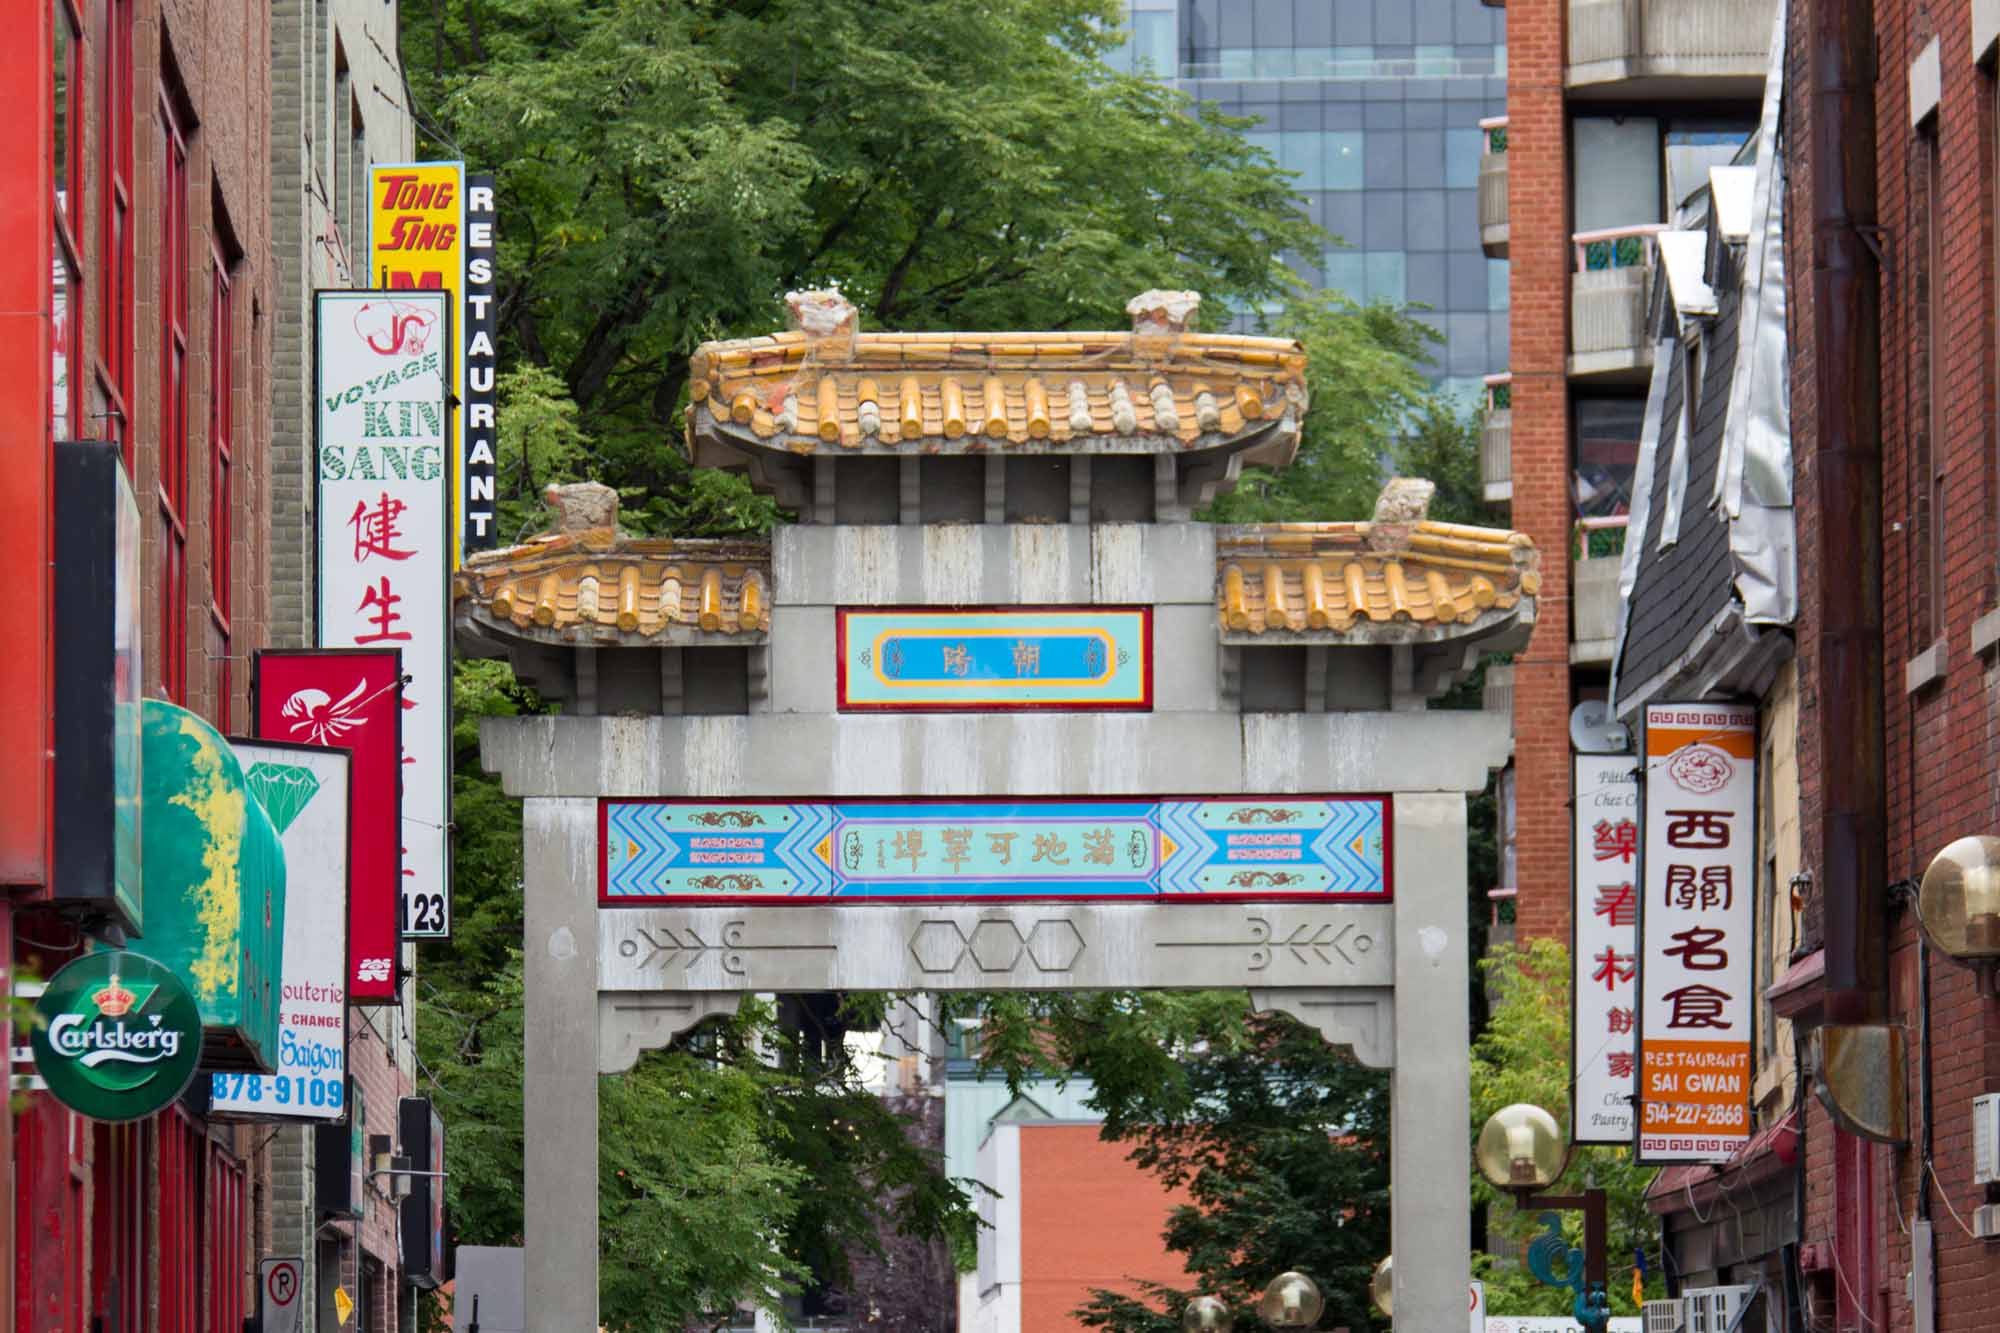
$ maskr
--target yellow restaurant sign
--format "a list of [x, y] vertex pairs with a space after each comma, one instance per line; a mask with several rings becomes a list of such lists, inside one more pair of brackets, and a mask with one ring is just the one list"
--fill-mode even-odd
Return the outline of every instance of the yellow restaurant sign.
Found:
[[[382, 289], [442, 289], [452, 294], [449, 383], [457, 401], [465, 401], [464, 364], [461, 345], [465, 323], [465, 247], [463, 163], [375, 164], [370, 167], [369, 285]], [[459, 445], [461, 424], [454, 413], [450, 422], [447, 453], [451, 461], [451, 564], [458, 568], [462, 547], [465, 471]]]

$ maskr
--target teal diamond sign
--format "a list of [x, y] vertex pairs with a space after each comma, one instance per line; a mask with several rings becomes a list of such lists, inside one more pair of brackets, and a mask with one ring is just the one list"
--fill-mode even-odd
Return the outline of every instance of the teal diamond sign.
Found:
[[281, 835], [318, 792], [319, 780], [311, 770], [305, 767], [258, 762], [245, 773], [245, 782], [270, 817]]

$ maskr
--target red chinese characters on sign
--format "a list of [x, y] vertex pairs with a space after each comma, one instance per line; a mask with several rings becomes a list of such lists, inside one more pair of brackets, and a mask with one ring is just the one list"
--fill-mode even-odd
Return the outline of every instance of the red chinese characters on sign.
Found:
[[1630, 1144], [1633, 1131], [1635, 977], [1638, 970], [1637, 926], [1642, 902], [1634, 874], [1639, 850], [1637, 759], [1629, 755], [1576, 755], [1574, 762], [1574, 922], [1572, 993], [1574, 1000], [1572, 1064], [1575, 1091], [1574, 1118], [1578, 1143]]
[[372, 506], [366, 500], [358, 502], [347, 524], [354, 530], [353, 558], [358, 565], [374, 556], [394, 561], [406, 560], [417, 554], [416, 550], [399, 546], [404, 537], [400, 524], [401, 516], [408, 507], [406, 503], [391, 496], [385, 490]]
[[1753, 896], [1746, 891], [1755, 861], [1755, 713], [1749, 708], [1723, 705], [1654, 705], [1648, 707], [1645, 743], [1647, 781], [1642, 864], [1638, 1077], [1640, 1160], [1650, 1162], [1713, 1162], [1726, 1160], [1745, 1140], [1749, 1127]]

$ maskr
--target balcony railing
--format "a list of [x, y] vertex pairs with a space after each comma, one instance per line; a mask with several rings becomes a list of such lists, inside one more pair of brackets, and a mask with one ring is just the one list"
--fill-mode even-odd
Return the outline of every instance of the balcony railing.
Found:
[[1614, 655], [1619, 613], [1619, 577], [1628, 520], [1626, 515], [1578, 519], [1572, 532], [1572, 625], [1570, 657], [1573, 664], [1608, 664]]
[[1761, 84], [1767, 65], [1776, 0], [1569, 0], [1567, 86], [1577, 91], [1609, 95], [1629, 94], [1752, 97]]
[[1479, 124], [1484, 139], [1477, 183], [1477, 207], [1483, 250], [1489, 258], [1507, 258], [1509, 253], [1509, 186], [1507, 150], [1507, 117], [1482, 119]]
[[1503, 373], [1485, 377], [1487, 409], [1481, 431], [1481, 470], [1484, 498], [1489, 502], [1511, 501], [1511, 373]]
[[1657, 234], [1666, 228], [1657, 223], [1576, 233], [1573, 237], [1575, 272], [1572, 277], [1570, 376], [1638, 379], [1651, 364], [1651, 341], [1644, 333], [1651, 287], [1657, 264]]

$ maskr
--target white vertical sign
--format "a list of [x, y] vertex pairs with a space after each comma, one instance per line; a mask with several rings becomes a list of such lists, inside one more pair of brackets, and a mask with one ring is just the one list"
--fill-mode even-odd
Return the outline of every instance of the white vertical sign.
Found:
[[324, 291], [317, 294], [318, 382], [318, 618], [320, 647], [400, 648], [408, 682], [404, 688], [400, 935], [405, 938], [443, 938], [450, 934], [448, 823], [450, 712], [448, 571], [451, 556], [448, 389], [451, 294], [444, 291]]
[[1633, 1137], [1636, 1040], [1638, 884], [1638, 759], [1631, 755], [1580, 754], [1574, 757], [1574, 803], [1572, 993], [1573, 1138], [1580, 1144], [1630, 1144]]
[[339, 1119], [344, 1116], [350, 820], [350, 756], [347, 750], [281, 742], [234, 740], [232, 744], [251, 790], [277, 827], [286, 862], [286, 894], [277, 1064], [273, 1074], [214, 1073], [211, 1078], [211, 1112], [269, 1118]]
[[1647, 1162], [1726, 1162], [1749, 1138], [1754, 927], [1756, 712], [1749, 706], [1663, 703], [1646, 709], [1640, 1029], [1639, 1160]]

